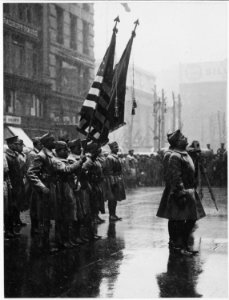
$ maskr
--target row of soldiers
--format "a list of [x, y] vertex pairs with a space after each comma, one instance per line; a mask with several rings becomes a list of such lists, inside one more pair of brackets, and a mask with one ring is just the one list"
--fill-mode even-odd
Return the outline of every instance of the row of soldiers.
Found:
[[[20, 213], [25, 210], [30, 209], [31, 227], [31, 235], [37, 244], [37, 248], [43, 251], [54, 251], [64, 248], [71, 248], [90, 241], [101, 238], [96, 234], [96, 224], [104, 222], [98, 214], [105, 214], [105, 202], [108, 201], [109, 219], [112, 223], [122, 219], [116, 215], [117, 202], [126, 199], [125, 188], [122, 173], [122, 166], [118, 154], [119, 148], [116, 142], [109, 143], [111, 151], [106, 157], [102, 152], [99, 144], [91, 141], [76, 139], [68, 142], [62, 141], [55, 141], [55, 137], [49, 132], [44, 135], [33, 139], [34, 148], [24, 154], [23, 149], [23, 141], [16, 136], [7, 139], [7, 148], [4, 154], [4, 222], [5, 238], [10, 239], [18, 236], [17, 227], [25, 226], [20, 217]], [[50, 238], [50, 227], [55, 223], [55, 244], [51, 247]]]
[[[134, 154], [134, 150], [129, 150], [129, 153], [126, 155], [120, 153], [120, 158], [122, 163], [123, 169], [123, 176], [125, 181], [126, 187], [131, 188], [142, 186], [164, 186], [163, 171], [163, 157], [164, 153], [160, 151], [156, 154], [146, 155]], [[204, 165], [205, 165], [209, 180], [212, 186], [217, 186], [222, 187], [227, 185], [227, 152], [224, 146], [223, 142], [220, 147], [215, 154], [208, 143], [206, 150], [202, 151], [203, 155], [202, 156]], [[207, 185], [204, 179], [203, 180], [203, 185]]]

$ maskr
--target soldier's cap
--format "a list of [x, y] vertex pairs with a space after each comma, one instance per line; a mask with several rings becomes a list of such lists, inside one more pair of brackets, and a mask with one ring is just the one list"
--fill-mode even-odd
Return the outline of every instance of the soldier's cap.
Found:
[[14, 144], [14, 143], [19, 141], [18, 136], [12, 136], [14, 137], [10, 137], [5, 139], [8, 145], [10, 144]]
[[81, 140], [79, 139], [75, 139], [68, 142], [68, 147], [71, 149], [76, 147], [81, 148]]
[[128, 151], [129, 153], [134, 152], [134, 151], [135, 150], [131, 149]]
[[111, 150], [113, 149], [117, 149], [119, 147], [117, 142], [115, 141], [113, 142], [112, 142], [108, 144]]
[[55, 144], [55, 150], [58, 151], [63, 149], [67, 149], [68, 147], [66, 142], [62, 141], [57, 141]]
[[167, 134], [167, 138], [170, 145], [174, 145], [179, 139], [182, 135], [181, 131], [180, 130], [180, 129], [177, 130], [171, 133]]
[[63, 135], [58, 137], [58, 141], [63, 141], [67, 143], [69, 142], [69, 139], [67, 135]]
[[33, 139], [32, 137], [33, 144], [37, 144], [41, 142], [41, 137], [34, 137]]
[[93, 153], [97, 151], [100, 147], [100, 144], [95, 142], [89, 142], [88, 144], [87, 142], [86, 151], [86, 152]]
[[40, 137], [40, 140], [43, 145], [45, 145], [50, 141], [54, 139], [55, 139], [54, 135], [49, 132]]

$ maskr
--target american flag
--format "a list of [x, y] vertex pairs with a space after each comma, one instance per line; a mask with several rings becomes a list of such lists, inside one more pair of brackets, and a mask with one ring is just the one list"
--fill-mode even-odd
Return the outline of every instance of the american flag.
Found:
[[111, 87], [112, 87], [114, 61], [116, 41], [116, 36], [117, 30], [115, 25], [113, 32], [110, 44], [105, 54], [102, 62], [97, 72], [96, 77], [83, 104], [80, 114], [81, 116], [79, 125], [76, 129], [88, 138], [99, 142], [102, 138], [101, 134], [102, 135], [106, 135], [109, 130], [108, 112], [107, 110], [110, 100]]

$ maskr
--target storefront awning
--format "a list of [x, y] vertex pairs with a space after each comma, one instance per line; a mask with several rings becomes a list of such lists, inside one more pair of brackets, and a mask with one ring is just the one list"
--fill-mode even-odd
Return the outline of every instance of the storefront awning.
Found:
[[19, 137], [19, 139], [22, 139], [26, 147], [31, 148], [33, 147], [33, 143], [32, 141], [22, 128], [18, 127], [8, 126], [4, 128], [4, 139], [7, 139], [8, 137], [15, 136], [15, 135]]

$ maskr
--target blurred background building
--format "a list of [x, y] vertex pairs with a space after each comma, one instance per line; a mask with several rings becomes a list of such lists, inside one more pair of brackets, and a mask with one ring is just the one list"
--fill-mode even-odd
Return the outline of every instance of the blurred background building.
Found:
[[76, 124], [78, 123], [79, 111], [94, 75], [94, 9], [93, 4], [73, 3], [63, 4], [55, 3], [4, 3], [3, 7], [4, 41], [4, 134], [5, 138], [13, 134], [18, 135], [29, 143], [29, 138], [42, 134], [50, 129], [58, 136], [67, 135], [77, 137]]
[[205, 148], [207, 143], [211, 144], [212, 149], [216, 151], [219, 147], [221, 143], [226, 143], [226, 139], [227, 135], [226, 130], [227, 93], [227, 60], [222, 61], [189, 64], [184, 64], [180, 65], [180, 90], [183, 106], [182, 115], [184, 122], [184, 130], [188, 137], [190, 142], [195, 139], [200, 141], [201, 146]]

